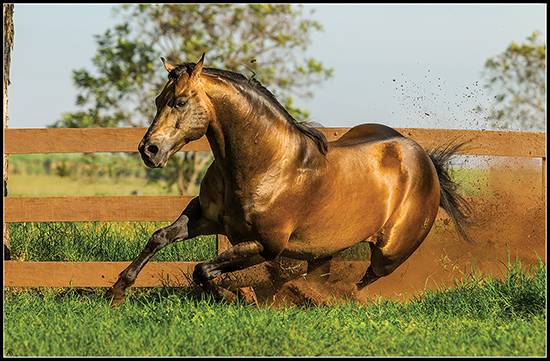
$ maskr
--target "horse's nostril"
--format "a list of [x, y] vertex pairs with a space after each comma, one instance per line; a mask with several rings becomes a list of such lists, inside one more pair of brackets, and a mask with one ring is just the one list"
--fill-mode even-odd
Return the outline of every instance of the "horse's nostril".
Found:
[[157, 153], [159, 149], [156, 145], [151, 145], [147, 146], [147, 152], [154, 155], [157, 154]]

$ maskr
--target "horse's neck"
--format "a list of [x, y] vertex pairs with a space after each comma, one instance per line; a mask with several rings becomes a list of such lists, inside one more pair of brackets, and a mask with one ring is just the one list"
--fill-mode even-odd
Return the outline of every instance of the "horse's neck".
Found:
[[207, 136], [215, 157], [221, 163], [236, 169], [252, 172], [262, 172], [271, 167], [285, 163], [299, 153], [304, 142], [300, 140], [301, 134], [285, 119], [265, 105], [254, 106], [241, 94], [227, 92], [219, 98], [213, 97], [212, 102], [214, 109], [214, 119], [209, 128]]

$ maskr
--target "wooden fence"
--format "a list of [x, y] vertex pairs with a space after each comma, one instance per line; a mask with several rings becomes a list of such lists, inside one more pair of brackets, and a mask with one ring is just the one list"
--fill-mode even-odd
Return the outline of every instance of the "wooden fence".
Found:
[[[4, 197], [4, 222], [105, 221], [174, 221], [193, 197], [177, 196], [96, 196], [92, 197]], [[5, 129], [5, 150], [6, 154], [123, 152], [137, 152], [137, 145], [145, 132], [146, 128], [102, 128], [66, 129]], [[461, 154], [495, 156], [542, 158], [542, 176], [541, 189], [544, 198], [546, 193], [546, 170], [545, 133], [403, 128], [397, 128], [401, 133], [412, 138], [425, 148], [432, 148], [453, 139], [471, 140], [471, 144]], [[110, 287], [129, 262], [36, 262], [4, 261], [4, 287]], [[137, 278], [134, 287], [150, 287], [163, 285], [178, 286], [186, 285], [196, 262], [149, 262]], [[205, 137], [186, 145], [181, 151], [211, 151]], [[320, 128], [329, 141], [337, 139], [350, 128]], [[227, 238], [217, 235], [217, 247], [218, 253], [227, 247]]]

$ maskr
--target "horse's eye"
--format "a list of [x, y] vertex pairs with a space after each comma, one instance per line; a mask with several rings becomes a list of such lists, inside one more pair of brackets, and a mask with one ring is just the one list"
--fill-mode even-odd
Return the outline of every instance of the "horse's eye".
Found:
[[174, 102], [174, 107], [176, 108], [180, 108], [182, 107], [187, 103], [186, 100], [182, 99], [176, 99]]

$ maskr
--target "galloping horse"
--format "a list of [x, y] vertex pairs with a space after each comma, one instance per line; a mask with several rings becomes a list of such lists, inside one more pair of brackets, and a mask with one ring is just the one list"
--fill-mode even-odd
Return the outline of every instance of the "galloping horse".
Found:
[[427, 152], [415, 142], [389, 127], [377, 124], [364, 124], [354, 127], [336, 141], [329, 143], [320, 131], [295, 121], [269, 91], [257, 81], [229, 71], [203, 67], [204, 54], [197, 63], [186, 63], [174, 66], [162, 59], [169, 79], [155, 100], [157, 111], [153, 121], [140, 143], [138, 149], [147, 167], [164, 167], [169, 158], [187, 143], [206, 135], [214, 155], [214, 161], [208, 169], [201, 184], [199, 196], [194, 198], [172, 224], [155, 232], [137, 258], [123, 271], [109, 292], [113, 303], [123, 302], [126, 288], [133, 284], [139, 272], [155, 253], [170, 243], [208, 234], [225, 234], [233, 246], [210, 261], [197, 264], [193, 274], [194, 282], [204, 286], [213, 284], [213, 279], [224, 273], [241, 269], [282, 256], [308, 261], [308, 273], [327, 265], [333, 254], [364, 241], [369, 242], [371, 250], [370, 265], [357, 285], [360, 289], [379, 278], [388, 275], [407, 259], [426, 237], [432, 226], [440, 206], [451, 216], [459, 233], [466, 239], [465, 227], [468, 223], [467, 204], [456, 192], [456, 186], [447, 172], [448, 162], [458, 145]]

